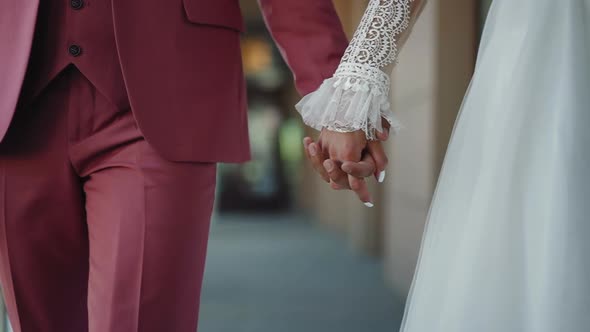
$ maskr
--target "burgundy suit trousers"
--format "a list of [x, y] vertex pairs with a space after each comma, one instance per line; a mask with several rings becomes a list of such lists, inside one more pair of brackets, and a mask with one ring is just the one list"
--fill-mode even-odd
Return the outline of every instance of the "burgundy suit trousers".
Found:
[[0, 148], [0, 266], [0, 277], [10, 318], [16, 332], [122, 332], [147, 331], [196, 332], [199, 300], [216, 179], [216, 163], [172, 162], [163, 159], [142, 136], [130, 110], [114, 107], [75, 67], [69, 67], [52, 82], [31, 105], [17, 110], [14, 120]]

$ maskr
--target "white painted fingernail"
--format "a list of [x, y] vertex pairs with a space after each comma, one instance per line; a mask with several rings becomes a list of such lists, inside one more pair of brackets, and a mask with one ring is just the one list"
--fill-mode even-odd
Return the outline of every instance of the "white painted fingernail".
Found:
[[379, 183], [383, 183], [385, 179], [386, 175], [386, 173], [387, 172], [383, 171], [379, 173], [378, 180]]
[[375, 207], [374, 206], [374, 204], [370, 202], [365, 202], [364, 205], [369, 208]]

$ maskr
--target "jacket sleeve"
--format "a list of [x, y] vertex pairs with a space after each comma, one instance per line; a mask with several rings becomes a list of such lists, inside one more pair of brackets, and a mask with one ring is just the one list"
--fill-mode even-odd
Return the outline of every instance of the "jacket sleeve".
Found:
[[297, 89], [303, 96], [317, 89], [325, 79], [333, 75], [348, 45], [348, 41], [342, 27], [341, 23], [331, 0], [258, 0], [267, 25], [280, 50], [283, 57], [289, 66], [294, 76]]

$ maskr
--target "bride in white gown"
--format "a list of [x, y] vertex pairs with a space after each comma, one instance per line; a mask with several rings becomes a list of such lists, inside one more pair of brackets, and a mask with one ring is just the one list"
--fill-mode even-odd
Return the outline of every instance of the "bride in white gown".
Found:
[[[407, 304], [401, 332], [590, 332], [590, 0], [494, 0], [488, 17], [479, 52], [476, 69], [453, 133], [429, 215], [416, 274]], [[368, 100], [376, 100], [366, 89], [341, 88], [328, 81], [319, 90], [305, 97], [298, 107], [307, 122], [319, 128], [326, 126], [326, 118], [339, 119], [339, 129], [346, 131], [342, 123], [354, 123], [341, 109], [353, 110], [350, 101], [359, 98], [359, 91], [365, 91], [363, 109], [365, 120], [380, 115], [394, 123], [394, 115], [383, 107], [376, 108]], [[385, 10], [401, 4], [409, 10], [411, 0], [373, 0], [364, 21], [379, 22], [379, 10], [403, 17], [403, 12]], [[382, 41], [403, 39], [404, 31], [393, 37], [391, 29], [378, 29], [378, 39]], [[370, 33], [358, 31], [351, 45], [365, 42]], [[381, 130], [376, 119], [364, 128], [369, 138], [372, 130]], [[361, 127], [349, 126], [353, 131]], [[364, 77], [370, 82], [371, 74]]]

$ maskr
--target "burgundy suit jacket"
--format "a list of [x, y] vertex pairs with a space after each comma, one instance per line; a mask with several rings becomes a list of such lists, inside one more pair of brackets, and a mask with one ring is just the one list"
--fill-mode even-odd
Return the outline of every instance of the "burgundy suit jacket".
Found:
[[[166, 158], [177, 161], [216, 162], [240, 162], [250, 157], [248, 138], [245, 86], [242, 69], [239, 33], [243, 31], [243, 22], [238, 0], [112, 0], [116, 43], [124, 79], [133, 113], [146, 140]], [[298, 90], [303, 94], [313, 91], [327, 78], [333, 74], [348, 43], [331, 0], [259, 0], [266, 22], [284, 57], [294, 74]], [[0, 4], [0, 138], [5, 135], [16, 108], [30, 53], [39, 0], [2, 0]]]

